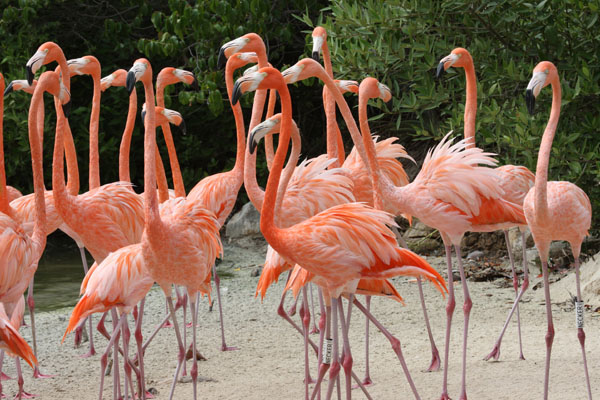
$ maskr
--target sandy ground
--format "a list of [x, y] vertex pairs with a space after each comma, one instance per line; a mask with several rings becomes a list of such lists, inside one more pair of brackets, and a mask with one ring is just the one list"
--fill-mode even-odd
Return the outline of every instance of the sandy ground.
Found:
[[[224, 259], [218, 269], [232, 276], [222, 280], [227, 344], [239, 347], [239, 351], [221, 352], [218, 311], [209, 312], [207, 300], [201, 301], [198, 340], [200, 351], [208, 359], [199, 363], [199, 399], [283, 399], [303, 397], [303, 347], [301, 337], [275, 313], [283, 283], [273, 286], [263, 304], [253, 296], [257, 279], [250, 272], [262, 263], [265, 243], [248, 239], [234, 245], [227, 245]], [[473, 399], [508, 399], [541, 398], [544, 371], [546, 319], [542, 289], [530, 290], [525, 294], [521, 309], [524, 354], [527, 361], [519, 361], [516, 322], [510, 325], [504, 340], [500, 362], [486, 362], [481, 359], [491, 350], [514, 297], [505, 278], [490, 282], [468, 282], [473, 300], [467, 358], [468, 396]], [[25, 387], [43, 399], [98, 399], [100, 355], [85, 359], [78, 356], [87, 351], [87, 344], [78, 349], [73, 348], [73, 336], [68, 337], [64, 344], [59, 344], [71, 309], [37, 314], [42, 372], [57, 375], [50, 379], [32, 379], [30, 369], [26, 366]], [[428, 373], [422, 372], [430, 363], [430, 348], [419, 303], [416, 284], [407, 279], [394, 279], [394, 283], [406, 301], [406, 306], [381, 298], [372, 300], [372, 311], [389, 330], [401, 340], [403, 352], [422, 399], [440, 398], [443, 372]], [[575, 318], [572, 304], [565, 300], [575, 289], [573, 283], [567, 287], [568, 277], [551, 286], [552, 295], [559, 302], [552, 304], [556, 333], [552, 355], [550, 394], [551, 399], [586, 399], [580, 347], [576, 337]], [[375, 383], [369, 390], [374, 399], [407, 399], [413, 396], [389, 342], [375, 329], [371, 329], [371, 375]], [[173, 329], [163, 329], [148, 349], [145, 358], [147, 386], [157, 389], [156, 399], [166, 399], [176, 363], [177, 349]], [[449, 369], [449, 393], [454, 400], [459, 398], [463, 328], [462, 287], [456, 284], [457, 304], [451, 337]], [[594, 395], [600, 395], [600, 334], [600, 313], [593, 311], [597, 304], [586, 309], [587, 353]], [[425, 289], [435, 339], [442, 354], [446, 319], [444, 299], [428, 284]], [[362, 378], [364, 371], [364, 318], [354, 309], [351, 328], [355, 371]], [[144, 333], [150, 332], [164, 314], [163, 294], [156, 286], [147, 297]], [[174, 399], [191, 399], [192, 383], [178, 383]], [[16, 380], [4, 381], [4, 392], [11, 397], [16, 393]], [[444, 260], [439, 257], [427, 258], [445, 276]], [[112, 397], [112, 375], [106, 378], [104, 399]], [[14, 378], [14, 363], [6, 361], [4, 371]], [[95, 333], [98, 350], [104, 349], [107, 341]], [[23, 335], [30, 341], [30, 329], [22, 328]], [[365, 398], [359, 390], [353, 390], [354, 398]], [[542, 280], [534, 276], [531, 288]], [[312, 371], [315, 376], [316, 364], [313, 360]], [[318, 341], [318, 335], [312, 335], [313, 341]]]

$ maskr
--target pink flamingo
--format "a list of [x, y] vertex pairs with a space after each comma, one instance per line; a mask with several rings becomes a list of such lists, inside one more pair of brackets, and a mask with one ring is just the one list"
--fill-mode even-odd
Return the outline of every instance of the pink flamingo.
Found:
[[[473, 60], [469, 52], [463, 48], [455, 48], [450, 54], [442, 59], [438, 65], [437, 72], [438, 77], [444, 71], [451, 67], [464, 68], [466, 79], [466, 96], [464, 120], [464, 136], [467, 141], [467, 148], [475, 147], [475, 120], [477, 108], [477, 82], [475, 74]], [[514, 204], [522, 205], [524, 197], [534, 184], [535, 176], [530, 170], [523, 166], [506, 165], [496, 168], [499, 178], [499, 185], [504, 191], [503, 198]], [[525, 240], [526, 225], [519, 225], [522, 241], [524, 281], [520, 292], [518, 288], [519, 283], [514, 264], [512, 249], [507, 229], [503, 229], [512, 270], [513, 284], [516, 299], [513, 307], [510, 312], [492, 352], [486, 356], [485, 360], [492, 358], [497, 361], [500, 355], [500, 347], [503, 335], [516, 307], [517, 315], [520, 359], [524, 360], [522, 347], [519, 306], [519, 301], [529, 284]]]
[[[138, 59], [128, 73], [127, 80], [127, 89], [131, 92], [136, 82], [141, 80], [144, 86], [147, 108], [145, 129], [144, 164], [144, 199], [145, 229], [141, 244], [144, 264], [153, 280], [157, 282], [164, 292], [168, 302], [179, 346], [178, 363], [169, 398], [172, 398], [180, 367], [184, 359], [185, 352], [179, 331], [171, 296], [171, 285], [175, 284], [186, 287], [192, 309], [193, 329], [192, 354], [196, 354], [196, 324], [195, 302], [198, 291], [210, 292], [210, 270], [217, 256], [223, 252], [219, 236], [219, 224], [215, 215], [195, 202], [180, 198], [167, 202], [159, 214], [158, 201], [156, 191], [147, 189], [156, 187], [155, 162], [155, 151], [156, 145], [154, 92], [152, 82], [152, 69], [147, 59]], [[197, 358], [193, 357], [193, 365], [190, 373], [193, 383], [194, 400], [197, 396]]]
[[[397, 247], [393, 234], [385, 225], [394, 225], [391, 215], [381, 211], [374, 210], [360, 203], [347, 203], [333, 207], [289, 228], [283, 229], [277, 227], [274, 221], [276, 198], [284, 159], [288, 149], [291, 126], [291, 101], [287, 86], [280, 72], [273, 68], [268, 67], [238, 80], [234, 89], [232, 103], [236, 103], [243, 92], [259, 89], [277, 89], [281, 97], [283, 118], [280, 142], [277, 150], [265, 193], [265, 198], [261, 212], [261, 231], [267, 240], [280, 254], [317, 275], [332, 302], [332, 314], [334, 341], [333, 346], [333, 365], [331, 369], [328, 399], [334, 390], [332, 384], [340, 370], [337, 334], [337, 321], [338, 299], [342, 292], [354, 292], [360, 278], [380, 279], [398, 275], [424, 276], [441, 288], [446, 285], [442, 277], [423, 260], [412, 252]], [[352, 361], [346, 330], [342, 323], [344, 340], [347, 397], [351, 396], [350, 375]], [[406, 367], [396, 339], [394, 348], [401, 362], [414, 393], [419, 397]]]
[[[32, 236], [28, 235], [22, 225], [12, 217], [4, 189], [6, 182], [4, 164], [3, 140], [0, 140], [0, 199], [0, 219], [3, 231], [0, 252], [2, 261], [0, 283], [0, 302], [17, 304], [32, 279], [46, 244], [46, 202], [44, 193], [42, 155], [42, 151], [37, 124], [36, 112], [43, 100], [44, 91], [50, 92], [56, 99], [55, 105], [67, 103], [70, 99], [68, 92], [60, 82], [57, 72], [45, 72], [40, 78], [32, 99], [28, 120], [34, 182], [35, 204], [35, 219]], [[19, 380], [19, 396], [23, 395], [22, 378], [20, 375]], [[57, 112], [62, 116], [62, 108], [57, 106]], [[1, 79], [3, 87], [5, 82]]]
[[[547, 181], [549, 159], [553, 140], [559, 120], [561, 101], [561, 87], [557, 69], [554, 64], [548, 61], [542, 61], [533, 69], [533, 75], [527, 87], [526, 100], [528, 111], [533, 114], [536, 97], [545, 86], [552, 85], [552, 105], [549, 119], [543, 135], [537, 160], [535, 185], [526, 195], [523, 206], [528, 225], [531, 231], [542, 262], [545, 298], [548, 326], [546, 336], [546, 355], [544, 389], [544, 399], [548, 398], [549, 371], [552, 345], [554, 336], [548, 274], [548, 260], [550, 243], [554, 240], [565, 240], [570, 243], [574, 258], [577, 295], [576, 308], [583, 310], [579, 274], [579, 258], [581, 245], [591, 225], [591, 204], [585, 192], [572, 183], [563, 181]], [[585, 348], [585, 333], [583, 329], [583, 313], [577, 323], [577, 335], [582, 349], [583, 363], [586, 378], [588, 398], [592, 398]]]

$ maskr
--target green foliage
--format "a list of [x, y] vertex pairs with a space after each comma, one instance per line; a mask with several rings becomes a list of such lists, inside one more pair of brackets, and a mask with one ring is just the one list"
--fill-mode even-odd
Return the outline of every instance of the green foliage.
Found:
[[[371, 74], [390, 86], [395, 97], [390, 107], [378, 104], [385, 116], [373, 123], [374, 129], [384, 136], [397, 135], [411, 149], [410, 140], [437, 140], [450, 130], [462, 134], [465, 92], [464, 70], [451, 68], [441, 82], [436, 82], [434, 76], [438, 61], [456, 47], [466, 47], [473, 56], [478, 82], [477, 144], [487, 150], [497, 152], [501, 164], [520, 164], [535, 170], [538, 147], [550, 111], [551, 91], [545, 88], [538, 98], [535, 117], [530, 117], [527, 113], [523, 96], [533, 68], [541, 60], [551, 60], [557, 65], [563, 92], [561, 116], [550, 162], [549, 179], [573, 181], [587, 192], [596, 211], [600, 205], [599, 173], [600, 119], [599, 107], [600, 93], [600, 32], [597, 28], [599, 1], [562, 0], [550, 2], [506, 1], [473, 2], [465, 0], [435, 1], [431, 0], [353, 1], [334, 0], [320, 15], [328, 32], [334, 70], [336, 77], [359, 80]], [[300, 18], [312, 28], [312, 20], [306, 15]]]

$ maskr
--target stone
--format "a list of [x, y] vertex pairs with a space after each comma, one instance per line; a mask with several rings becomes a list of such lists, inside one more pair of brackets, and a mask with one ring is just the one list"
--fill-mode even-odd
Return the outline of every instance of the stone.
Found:
[[484, 252], [479, 250], [476, 250], [469, 253], [466, 258], [470, 260], [481, 260], [484, 256]]
[[407, 229], [403, 236], [409, 248], [413, 251], [419, 254], [428, 253], [440, 249], [442, 245], [439, 233], [434, 229], [427, 226], [419, 221], [415, 221], [412, 226]]
[[247, 202], [239, 212], [232, 216], [228, 223], [226, 225], [226, 230], [225, 235], [229, 238], [238, 238], [256, 234], [260, 234], [260, 213], [255, 208], [251, 202]]
[[252, 269], [251, 273], [250, 274], [251, 277], [257, 277], [259, 276], [261, 272], [261, 268], [259, 267]]
[[571, 253], [569, 244], [565, 241], [553, 241], [550, 246], [549, 252], [549, 256], [552, 260], [553, 259], [562, 257], [566, 255], [570, 255]]

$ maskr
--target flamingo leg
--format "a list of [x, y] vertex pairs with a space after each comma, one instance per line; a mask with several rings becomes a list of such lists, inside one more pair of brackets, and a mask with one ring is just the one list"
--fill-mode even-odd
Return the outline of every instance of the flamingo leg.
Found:
[[[117, 324], [111, 336], [107, 346], [106, 351], [102, 354], [101, 359], [101, 370], [100, 379], [99, 396], [99, 400], [102, 400], [103, 389], [105, 373], [106, 368], [108, 360], [108, 355], [112, 348], [114, 344], [118, 339], [120, 330], [123, 323], [125, 313], [123, 315]], [[118, 369], [115, 365], [115, 370]]]
[[166, 296], [167, 302], [169, 306], [170, 312], [171, 317], [179, 347], [178, 360], [177, 367], [174, 376], [170, 391], [169, 400], [173, 399], [173, 396], [179, 373], [180, 368], [185, 358], [185, 349], [181, 337], [176, 316], [176, 311], [174, 306], [172, 300], [171, 296]]
[[21, 399], [23, 398], [28, 399], [36, 397], [37, 395], [25, 392], [23, 388], [24, 384], [24, 379], [22, 373], [20, 360], [19, 356], [15, 358], [15, 362], [18, 378], [17, 377], [18, 387], [18, 393], [16, 397], [17, 399]]
[[444, 373], [443, 380], [443, 391], [440, 400], [449, 400], [447, 388], [448, 365], [450, 334], [453, 314], [455, 306], [454, 290], [451, 253], [451, 245], [445, 245], [445, 249], [447, 262], [447, 276], [448, 298], [446, 309], [447, 318], [444, 357], [444, 365], [443, 369]]
[[432, 359], [428, 368], [425, 372], [435, 372], [440, 370], [441, 362], [438, 350], [434, 340], [429, 320], [424, 295], [422, 284], [422, 280], [420, 276], [417, 279], [417, 284], [422, 308], [427, 331], [431, 347], [432, 355]]
[[[89, 333], [89, 351], [85, 354], [81, 356], [85, 358], [92, 356], [96, 354], [96, 352], [93, 341], [93, 334], [92, 319], [91, 315], [87, 318]], [[87, 275], [88, 271], [88, 265], [84, 247], [79, 247], [82, 263], [85, 275]], [[83, 324], [80, 326], [83, 327]]]
[[[121, 398], [120, 376], [119, 369], [118, 352], [119, 344], [119, 334], [113, 344], [113, 397], [115, 400]], [[118, 329], [120, 330], [122, 326], [121, 320], [124, 320], [124, 318], [118, 318], [115, 308], [111, 309], [111, 313], [113, 324], [113, 332]]]
[[472, 308], [472, 302], [468, 288], [467, 281], [462, 263], [462, 258], [460, 249], [460, 245], [455, 245], [455, 250], [463, 289], [464, 301], [463, 307], [464, 317], [463, 347], [461, 390], [460, 400], [467, 400], [466, 389], [466, 362], [468, 329], [469, 325], [470, 312]]
[[[318, 393], [318, 397], [320, 400], [320, 387], [326, 373], [330, 366], [330, 360], [325, 357], [327, 356], [321, 353], [321, 359], [319, 363], [319, 368], [317, 380], [311, 396], [311, 400], [315, 399], [315, 397]], [[327, 305], [325, 313], [321, 313], [325, 316], [325, 329], [321, 331], [324, 332], [324, 337], [330, 340], [331, 334], [331, 306]], [[323, 348], [323, 345], [320, 346]]]
[[547, 259], [542, 262], [542, 268], [544, 283], [544, 289], [547, 318], [547, 331], [545, 339], [546, 343], [546, 359], [545, 364], [544, 387], [544, 399], [547, 400], [548, 396], [549, 371], [550, 367], [551, 352], [554, 336], [554, 328], [552, 318], [552, 314], [550, 298], [549, 281]]
[[[187, 292], [183, 294], [182, 306], [183, 308], [183, 323], [182, 327], [183, 335], [183, 345], [184, 349], [187, 349], [187, 310], [188, 296]], [[187, 375], [187, 370], [186, 368], [187, 360], [185, 356], [183, 359], [182, 371], [181, 373], [182, 377]], [[192, 309], [192, 305], [190, 301], [190, 309]]]
[[299, 299], [297, 296], [293, 301], [292, 305], [290, 307], [287, 312], [287, 313], [290, 317], [295, 315], [296, 314], [297, 304]]
[[2, 381], [6, 379], [4, 379], [5, 374], [2, 373], [3, 364], [5, 352], [4, 350], [0, 350], [0, 398], [2, 398], [7, 397], [3, 394], [2, 389], [3, 391], [2, 385]]
[[304, 382], [305, 384], [305, 399], [308, 400], [309, 394], [309, 390], [308, 385], [313, 382], [313, 381], [310, 375], [309, 367], [308, 338], [309, 334], [308, 329], [310, 322], [310, 312], [308, 308], [307, 294], [306, 285], [302, 288], [303, 302], [301, 306], [300, 313], [302, 320], [303, 327], [304, 345], [305, 376]]
[[[35, 302], [33, 296], [34, 277], [32, 277], [31, 281], [28, 288], [27, 304], [29, 309], [31, 322], [32, 337], [34, 354], [37, 360], [38, 359], [36, 334], [35, 325], [35, 318], [34, 314], [35, 306]], [[41, 373], [37, 364], [34, 368], [34, 378], [47, 378], [52, 376], [40, 374]]]
[[367, 316], [370, 320], [381, 332], [390, 342], [397, 356], [411, 388], [416, 399], [420, 399], [415, 385], [412, 379], [401, 350], [401, 345], [400, 341], [391, 334], [356, 298], [354, 298], [353, 303], [362, 312]]
[[[198, 361], [196, 355], [196, 337], [197, 321], [196, 312], [197, 298], [197, 294], [189, 297], [192, 317], [192, 351], [193, 357], [192, 367], [190, 373], [192, 378], [193, 386], [193, 399], [196, 400], [197, 398], [197, 389], [198, 367]], [[184, 364], [185, 362], [185, 356], [184, 358]]]
[[343, 345], [344, 349], [343, 354], [342, 365], [345, 372], [346, 392], [346, 399], [351, 400], [352, 383], [351, 376], [353, 361], [350, 347], [348, 331], [349, 330], [352, 302], [354, 295], [350, 294], [348, 302], [348, 316], [345, 320], [344, 316], [343, 305], [341, 299], [338, 303], [343, 340]]
[[123, 346], [124, 354], [123, 352], [124, 364], [124, 377], [125, 381], [124, 388], [124, 399], [128, 399], [128, 390], [131, 390], [132, 397], [134, 397], [135, 391], [133, 387], [132, 373], [132, 369], [129, 361], [129, 350], [130, 332], [128, 324], [128, 319], [127, 314], [123, 314], [125, 315], [125, 320], [122, 328], [123, 334]]
[[[285, 311], [284, 306], [285, 297], [287, 296], [287, 292], [284, 292], [277, 310], [278, 315], [284, 319], [289, 323], [302, 335], [304, 335], [303, 331], [290, 317]], [[318, 353], [318, 348], [310, 338], [308, 338], [308, 342], [316, 353]]]
[[328, 384], [326, 400], [330, 400], [332, 396], [336, 380], [339, 374], [340, 368], [339, 356], [338, 341], [338, 299], [333, 297], [331, 299], [331, 322], [332, 326], [333, 342], [332, 361], [331, 366], [329, 372], [329, 380]]
[[220, 279], [217, 273], [216, 266], [217, 265], [213, 264], [213, 271], [214, 279], [217, 290], [217, 297], [219, 310], [222, 344], [221, 351], [235, 351], [239, 348], [231, 346], [227, 346], [226, 343], [224, 329], [224, 322], [222, 308], [222, 302], [220, 288]]
[[312, 327], [310, 331], [310, 334], [318, 333], [319, 332], [319, 328], [317, 327], [316, 320], [316, 316], [314, 302], [313, 284], [309, 282], [310, 291], [310, 295], [311, 309], [313, 317], [312, 322]]
[[[369, 361], [369, 331], [370, 325], [369, 318], [365, 317], [366, 322], [365, 327], [365, 364], [366, 362], [365, 376], [362, 382], [365, 386], [371, 385], [373, 384], [372, 380], [370, 376]], [[371, 296], [365, 296], [367, 310], [370, 312]]]
[[[520, 359], [525, 360], [522, 350], [520, 325], [519, 310], [518, 305], [522, 296], [527, 289], [529, 284], [528, 274], [528, 270], [525, 247], [524, 248], [523, 256], [524, 264], [523, 268], [524, 272], [524, 280], [506, 320], [498, 338], [492, 350], [484, 359], [486, 362], [492, 358], [496, 361], [499, 360], [501, 341], [516, 308], [517, 314], [519, 329]], [[510, 259], [513, 266], [513, 283], [518, 282], [513, 262], [511, 247], [507, 233], [505, 236], [507, 242], [507, 246], [509, 250]], [[523, 246], [525, 246], [525, 237], [522, 231]]]
[[137, 357], [139, 368], [139, 377], [138, 381], [139, 391], [139, 396], [142, 400], [146, 400], [147, 394], [145, 388], [145, 380], [143, 358], [143, 339], [141, 330], [143, 313], [144, 309], [145, 302], [145, 298], [139, 303], [138, 314], [136, 321], [135, 333], [134, 333], [136, 341], [137, 347]]
[[[578, 325], [577, 334], [581, 346], [582, 352], [583, 363], [586, 380], [587, 387], [588, 399], [592, 399], [591, 387], [590, 383], [585, 346], [585, 333], [583, 327], [583, 320], [580, 328]], [[575, 272], [576, 282], [577, 298], [577, 302], [582, 302], [582, 299], [580, 285], [580, 268], [579, 257], [578, 254], [575, 258]]]

